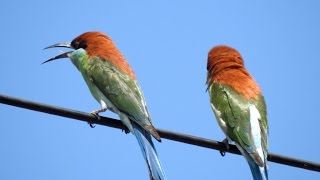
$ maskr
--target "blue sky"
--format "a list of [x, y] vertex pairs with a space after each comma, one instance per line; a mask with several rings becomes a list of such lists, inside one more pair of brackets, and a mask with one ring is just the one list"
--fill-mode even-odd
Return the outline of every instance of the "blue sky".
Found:
[[[44, 65], [39, 65], [45, 60], [60, 53], [60, 49], [46, 50], [41, 49], [55, 43], [69, 41], [81, 33], [88, 31], [102, 31], [110, 36], [134, 69], [145, 95], [149, 109], [156, 127], [190, 134], [216, 140], [223, 140], [224, 136], [218, 125], [210, 108], [208, 95], [205, 90], [207, 52], [214, 46], [222, 44], [229, 45], [237, 49], [242, 53], [247, 68], [262, 88], [268, 107], [270, 134], [269, 139], [271, 152], [313, 161], [320, 162], [319, 122], [320, 92], [319, 79], [320, 5], [318, 1], [270, 1], [266, 2], [212, 1], [187, 2], [183, 1], [89, 1], [65, 1], [59, 0], [47, 2], [35, 1], [12, 1], [0, 1], [1, 39], [0, 93], [17, 97], [88, 112], [99, 108], [99, 104], [93, 99], [80, 74], [67, 59]], [[65, 179], [148, 179], [146, 166], [135, 138], [131, 134], [126, 135], [119, 130], [101, 126], [91, 129], [86, 123], [0, 104], [0, 117], [2, 124], [0, 128], [0, 179], [44, 179], [48, 180]], [[251, 179], [251, 174], [248, 166], [243, 157], [231, 154], [221, 157], [218, 151], [183, 144], [167, 140], [155, 144], [168, 178], [189, 180], [200, 179]], [[320, 179], [320, 173], [304, 170], [273, 163], [269, 163], [269, 179]], [[101, 115], [112, 117], [118, 116], [108, 112]]]

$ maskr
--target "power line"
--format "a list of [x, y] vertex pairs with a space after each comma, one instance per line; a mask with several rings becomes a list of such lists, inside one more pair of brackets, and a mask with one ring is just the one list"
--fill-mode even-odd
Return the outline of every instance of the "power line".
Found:
[[[18, 107], [27, 109], [46, 113], [74, 119], [91, 123], [107, 126], [124, 130], [128, 130], [119, 120], [111, 118], [101, 116], [101, 119], [99, 120], [92, 114], [74, 110], [50, 105], [17, 98], [4, 95], [0, 95], [0, 103]], [[181, 133], [174, 132], [162, 129], [156, 129], [161, 137], [167, 139], [197, 146], [213, 149], [227, 151], [224, 143], [217, 141], [203, 138]], [[268, 161], [304, 169], [314, 171], [320, 172], [320, 164], [315, 162], [308, 161], [294, 158], [272, 153], [268, 153]], [[230, 144], [230, 148], [227, 152], [240, 155], [240, 153], [236, 146]]]

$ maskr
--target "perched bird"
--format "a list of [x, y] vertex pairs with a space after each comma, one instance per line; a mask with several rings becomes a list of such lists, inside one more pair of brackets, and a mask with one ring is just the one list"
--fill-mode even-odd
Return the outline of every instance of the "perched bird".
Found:
[[98, 113], [106, 111], [108, 109], [118, 114], [122, 122], [137, 139], [148, 167], [150, 179], [155, 180], [162, 180], [166, 179], [163, 169], [161, 165], [154, 145], [152, 140], [151, 135], [160, 142], [161, 140], [159, 135], [151, 122], [151, 118], [146, 105], [145, 99], [140, 87], [137, 82], [135, 75], [133, 71], [126, 60], [108, 36], [100, 32], [86, 32], [77, 37], [71, 42], [55, 44], [46, 48], [63, 47], [75, 49], [72, 51], [63, 53], [42, 63], [44, 63], [62, 58], [70, 58], [72, 62], [81, 73], [93, 96], [101, 104], [101, 109], [94, 111], [93, 114], [98, 115]]
[[225, 134], [227, 138], [225, 142], [229, 141], [233, 141], [242, 154], [246, 159], [250, 167], [254, 180], [268, 180], [267, 163], [268, 131], [267, 114], [265, 101], [260, 88], [253, 78], [245, 68], [243, 60], [239, 52], [232, 48], [227, 46], [216, 46], [210, 50], [208, 55], [207, 72], [207, 82], [211, 106], [219, 125]]

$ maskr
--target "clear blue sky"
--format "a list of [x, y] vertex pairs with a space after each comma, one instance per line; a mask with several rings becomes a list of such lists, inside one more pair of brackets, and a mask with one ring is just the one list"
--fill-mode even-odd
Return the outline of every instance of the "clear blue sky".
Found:
[[[319, 44], [320, 40], [320, 1], [271, 1], [267, 3], [230, 1], [198, 1], [193, 3], [184, 1], [80, 1], [10, 1], [0, 1], [1, 39], [0, 93], [31, 100], [88, 112], [100, 107], [90, 94], [80, 74], [67, 59], [44, 65], [39, 64], [45, 60], [60, 53], [59, 49], [43, 51], [43, 48], [55, 43], [69, 41], [79, 34], [88, 31], [102, 31], [110, 36], [134, 69], [144, 93], [156, 127], [190, 134], [216, 140], [223, 140], [224, 136], [217, 123], [211, 110], [205, 84], [207, 53], [212, 46], [223, 44], [230, 45], [242, 53], [247, 68], [262, 88], [267, 102], [270, 131], [270, 152], [277, 153], [313, 161], [320, 162], [319, 126], [320, 88], [319, 84], [320, 72]], [[148, 179], [146, 166], [135, 138], [131, 134], [126, 135], [119, 130], [101, 126], [91, 129], [86, 123], [0, 104], [0, 179], [25, 180], [44, 179], [48, 180], [63, 179], [135, 179]], [[221, 157], [218, 151], [216, 151], [166, 140], [156, 146], [167, 175], [170, 180], [251, 179], [251, 174], [248, 166], [243, 157], [231, 154]], [[303, 179], [314, 180], [320, 178], [320, 173], [304, 170], [273, 163], [269, 163], [269, 179]], [[118, 117], [109, 112], [101, 115], [112, 117]]]

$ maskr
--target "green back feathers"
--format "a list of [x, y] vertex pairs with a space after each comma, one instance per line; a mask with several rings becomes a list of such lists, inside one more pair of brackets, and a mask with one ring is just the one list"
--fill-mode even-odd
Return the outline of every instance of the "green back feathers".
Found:
[[141, 119], [149, 119], [149, 115], [146, 110], [145, 100], [140, 89], [135, 80], [132, 79], [127, 75], [123, 72], [119, 70], [109, 62], [100, 60], [101, 59], [97, 57], [93, 57], [88, 64], [87, 73], [91, 78], [93, 82], [112, 103], [121, 111], [125, 113], [130, 117], [138, 121]]
[[227, 85], [218, 83], [210, 83], [208, 88], [209, 92], [210, 98], [211, 103], [215, 109], [215, 111], [219, 111], [220, 113], [216, 115], [217, 120], [222, 119], [227, 127], [227, 136], [244, 148], [248, 153], [253, 153], [254, 149], [254, 144], [253, 138], [250, 131], [251, 127], [250, 122], [250, 105], [254, 105], [257, 109], [261, 117], [259, 120], [259, 126], [260, 124], [262, 147], [265, 155], [267, 150], [268, 142], [267, 138], [268, 134], [267, 117], [265, 101], [263, 96], [261, 95], [254, 100], [248, 100], [235, 91]]
[[129, 75], [120, 70], [109, 61], [102, 60], [96, 56], [90, 59], [87, 66], [86, 73], [95, 86], [102, 92], [104, 96], [116, 106], [118, 110], [125, 114], [133, 121], [142, 127], [152, 135], [160, 142], [160, 137], [155, 129], [152, 124], [151, 118], [147, 108], [145, 100], [142, 92], [136, 80], [131, 78]]

